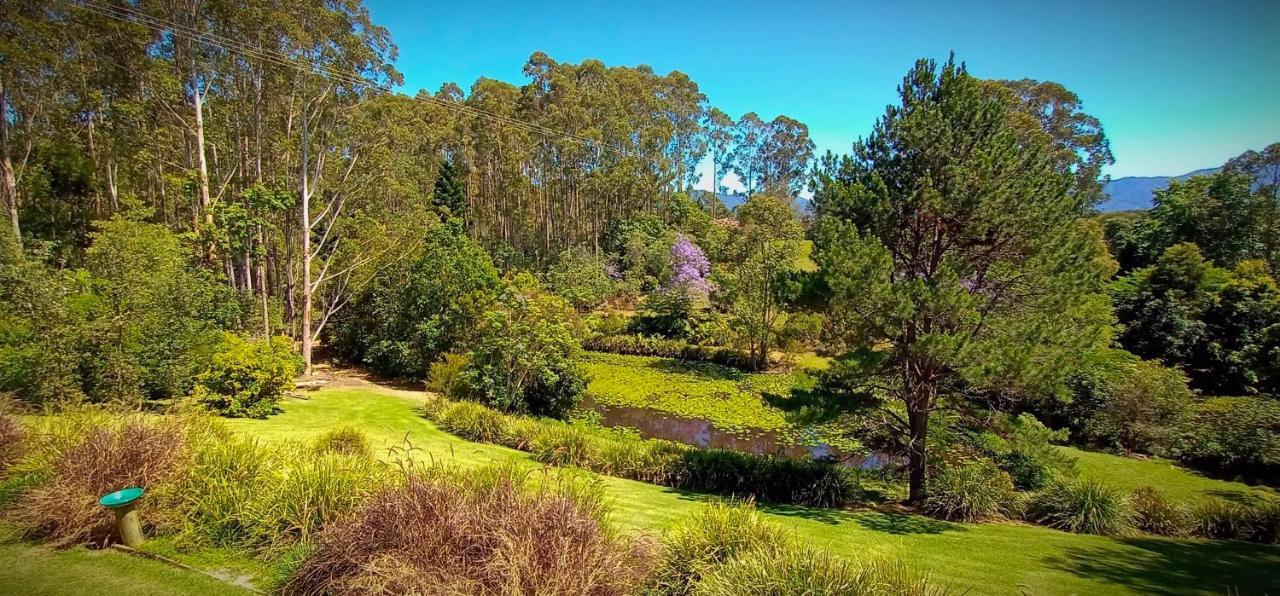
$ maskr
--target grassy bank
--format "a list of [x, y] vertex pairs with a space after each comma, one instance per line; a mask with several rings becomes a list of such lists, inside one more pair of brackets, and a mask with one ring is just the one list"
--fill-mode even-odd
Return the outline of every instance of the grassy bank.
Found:
[[[1280, 591], [1280, 574], [1263, 574], [1261, 570], [1280, 569], [1280, 548], [1240, 543], [1152, 538], [1117, 539], [1073, 534], [1027, 525], [953, 524], [916, 516], [876, 512], [850, 512], [791, 507], [764, 507], [768, 517], [795, 530], [808, 543], [851, 556], [872, 553], [896, 554], [973, 594], [1041, 593], [1045, 594], [1220, 593], [1234, 586], [1243, 594]], [[467, 465], [507, 461], [533, 472], [543, 467], [526, 454], [505, 448], [463, 441], [436, 428], [416, 413], [421, 398], [406, 392], [383, 393], [369, 389], [328, 389], [311, 394], [309, 399], [285, 401], [283, 413], [266, 420], [232, 420], [237, 431], [272, 440], [308, 440], [336, 426], [353, 425], [368, 431], [378, 453], [407, 441], [425, 457]], [[600, 477], [601, 486], [614, 505], [613, 520], [624, 528], [658, 533], [696, 510], [708, 497], [653, 485], [609, 477]]]
[[0, 593], [79, 596], [94, 593], [165, 596], [175, 594], [242, 595], [251, 593], [229, 583], [160, 562], [126, 554], [115, 550], [91, 550], [81, 547], [57, 550], [20, 541], [11, 529], [0, 526]]
[[1255, 497], [1277, 496], [1277, 492], [1269, 488], [1210, 478], [1178, 465], [1172, 461], [1160, 458], [1139, 459], [1069, 447], [1058, 447], [1063, 453], [1076, 460], [1078, 469], [1082, 475], [1095, 478], [1128, 491], [1142, 485], [1158, 487], [1171, 499], [1177, 501], [1191, 501], [1207, 497], [1216, 497], [1238, 501], [1243, 501]]

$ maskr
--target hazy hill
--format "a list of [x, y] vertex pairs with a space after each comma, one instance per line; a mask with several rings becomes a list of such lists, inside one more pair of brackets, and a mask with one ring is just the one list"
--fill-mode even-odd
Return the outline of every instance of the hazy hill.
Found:
[[1153, 204], [1153, 195], [1154, 191], [1165, 188], [1173, 180], [1181, 181], [1195, 176], [1211, 174], [1221, 170], [1216, 167], [1198, 170], [1177, 176], [1161, 176], [1127, 177], [1111, 180], [1105, 187], [1105, 191], [1109, 198], [1099, 205], [1098, 210], [1103, 211], [1119, 211], [1141, 209], [1149, 209]]

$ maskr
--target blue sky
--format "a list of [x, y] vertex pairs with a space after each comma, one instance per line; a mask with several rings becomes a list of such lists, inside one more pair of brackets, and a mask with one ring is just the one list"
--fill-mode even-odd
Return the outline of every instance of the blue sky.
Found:
[[404, 91], [433, 90], [450, 80], [467, 88], [479, 75], [523, 84], [522, 66], [532, 52], [542, 50], [560, 62], [597, 58], [608, 64], [649, 64], [658, 72], [681, 70], [698, 83], [710, 102], [735, 117], [752, 110], [769, 119], [781, 112], [807, 123], [819, 151], [846, 152], [853, 141], [869, 132], [909, 67], [919, 57], [945, 58], [952, 49], [977, 77], [1030, 78], [1058, 81], [1079, 94], [1086, 110], [1102, 120], [1117, 159], [1111, 176], [1172, 175], [1219, 164], [1244, 150], [1280, 140], [1280, 0], [1243, 0], [1216, 2], [1162, 1], [992, 2], [904, 1], [808, 2], [804, 1], [668, 2], [605, 1], [497, 2], [490, 0], [419, 2], [368, 0], [374, 21], [389, 28], [401, 52], [397, 65], [405, 77]]

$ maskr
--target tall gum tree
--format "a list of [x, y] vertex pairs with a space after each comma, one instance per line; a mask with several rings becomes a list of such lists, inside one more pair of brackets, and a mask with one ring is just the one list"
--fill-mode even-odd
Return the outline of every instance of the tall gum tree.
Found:
[[967, 397], [997, 394], [1006, 397], [1062, 393], [1062, 381], [1081, 352], [1109, 340], [1110, 307], [1101, 289], [1110, 270], [1097, 234], [1078, 219], [1085, 198], [1071, 191], [1073, 178], [1056, 164], [1053, 141], [1046, 133], [1018, 124], [1008, 98], [989, 92], [952, 59], [942, 66], [922, 59], [906, 76], [900, 88], [900, 104], [889, 106], [869, 137], [855, 144], [853, 156], [825, 158], [815, 173], [816, 255], [830, 288], [831, 334], [846, 350], [828, 376], [830, 385], [886, 409], [889, 419], [907, 435], [911, 502], [922, 503], [927, 499], [926, 471], [929, 464], [926, 443], [932, 414]]

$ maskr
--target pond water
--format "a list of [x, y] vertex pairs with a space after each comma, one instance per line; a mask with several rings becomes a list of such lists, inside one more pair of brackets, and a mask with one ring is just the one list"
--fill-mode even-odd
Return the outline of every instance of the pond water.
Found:
[[774, 432], [759, 430], [731, 432], [717, 428], [713, 422], [704, 419], [677, 417], [648, 408], [624, 406], [610, 406], [596, 402], [587, 396], [582, 403], [582, 408], [597, 411], [601, 416], [601, 423], [607, 427], [623, 427], [636, 429], [642, 437], [671, 440], [703, 448], [729, 449], [762, 455], [778, 455], [799, 459], [810, 459], [832, 461], [861, 469], [880, 469], [894, 462], [892, 457], [883, 453], [849, 454], [824, 444], [800, 445], [785, 441]]

